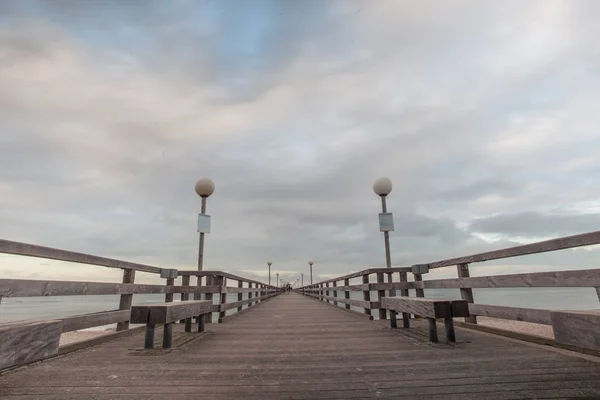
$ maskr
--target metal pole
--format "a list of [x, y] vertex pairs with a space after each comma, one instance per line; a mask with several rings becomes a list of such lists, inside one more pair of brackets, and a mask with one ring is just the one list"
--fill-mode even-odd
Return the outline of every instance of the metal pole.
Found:
[[[304, 286], [303, 281], [303, 272], [301, 275], [301, 287], [303, 287]], [[600, 297], [600, 293], [599, 291], [599, 295]]]
[[268, 270], [269, 278], [268, 276], [269, 282], [269, 287], [271, 284], [271, 264], [270, 262], [266, 263], [268, 264]]
[[279, 273], [276, 273], [277, 283], [277, 288], [279, 288]]
[[[389, 238], [389, 232], [385, 230], [384, 235], [384, 240], [386, 260], [386, 267], [391, 269], [391, 256]], [[382, 213], [387, 213], [386, 196], [382, 195], [381, 197], [382, 209]], [[396, 295], [396, 291], [392, 288], [389, 293], [391, 298]], [[388, 283], [392, 283], [393, 281], [391, 273], [388, 273]]]
[[310, 280], [312, 286], [313, 283], [313, 279], [312, 268], [312, 264], [310, 264]]
[[[203, 267], [204, 244], [204, 235], [206, 235], [202, 232], [200, 233], [199, 242], [199, 246], [198, 267], [198, 271], [202, 271]], [[206, 212], [206, 206], [207, 196], [202, 196], [201, 214], [205, 214]]]

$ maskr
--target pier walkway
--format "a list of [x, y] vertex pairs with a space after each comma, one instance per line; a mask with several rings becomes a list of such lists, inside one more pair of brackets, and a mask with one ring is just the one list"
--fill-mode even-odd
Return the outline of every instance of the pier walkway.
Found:
[[[7, 400], [55, 399], [59, 400], [80, 399], [161, 399], [368, 399], [373, 398], [488, 399], [600, 397], [600, 358], [514, 340], [468, 329], [457, 328], [457, 344], [445, 345], [442, 335], [438, 344], [428, 343], [426, 327], [422, 320], [414, 320], [411, 330], [390, 329], [387, 321], [373, 321], [341, 308], [295, 293], [280, 295], [259, 303], [250, 311], [235, 315], [222, 324], [207, 324], [205, 334], [184, 334], [182, 323], [175, 326], [174, 347], [170, 350], [140, 350], [143, 340], [143, 332], [10, 371], [0, 376], [0, 398]], [[155, 341], [161, 342], [162, 329], [157, 329]]]

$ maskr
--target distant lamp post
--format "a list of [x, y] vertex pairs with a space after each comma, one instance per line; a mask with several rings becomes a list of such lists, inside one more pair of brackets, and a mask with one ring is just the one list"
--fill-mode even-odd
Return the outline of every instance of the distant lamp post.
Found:
[[268, 261], [267, 263], [268, 267], [268, 281], [270, 287], [271, 284], [271, 265], [273, 264], [272, 261]]
[[386, 198], [392, 190], [392, 182], [387, 178], [380, 178], [374, 183], [373, 188], [374, 192], [381, 197], [382, 211], [379, 216], [380, 231], [384, 233], [384, 239], [386, 259], [386, 266], [391, 269], [391, 258], [389, 240], [389, 231], [394, 231], [393, 218], [392, 214], [387, 212]]
[[312, 271], [313, 261], [309, 261], [308, 263], [310, 267], [310, 282], [312, 286], [313, 283], [313, 276]]
[[198, 271], [203, 270], [204, 240], [204, 234], [210, 232], [210, 215], [206, 215], [206, 202], [208, 197], [213, 194], [215, 187], [213, 181], [207, 178], [202, 178], [195, 183], [195, 191], [202, 198], [201, 208], [201, 212], [198, 217], [198, 231], [200, 234], [199, 240]]
[[303, 280], [303, 273], [301, 273], [301, 287], [304, 287]]
[[276, 273], [276, 276], [277, 288], [279, 288], [279, 273]]

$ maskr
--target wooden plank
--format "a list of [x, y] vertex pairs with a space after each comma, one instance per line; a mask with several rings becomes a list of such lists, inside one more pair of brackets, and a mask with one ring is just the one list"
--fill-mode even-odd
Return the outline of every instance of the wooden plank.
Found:
[[314, 294], [305, 294], [308, 296], [323, 300], [334, 300], [334, 299], [340, 303], [345, 304], [351, 305], [362, 308], [371, 310], [372, 309], [379, 309], [381, 303], [374, 301], [368, 301], [349, 299], [336, 298], [324, 295]]
[[551, 311], [550, 315], [556, 342], [563, 344], [580, 347], [588, 349], [600, 351], [600, 310], [586, 310], [584, 311]]
[[591, 232], [549, 240], [518, 246], [487, 252], [428, 263], [429, 269], [437, 268], [461, 264], [487, 261], [499, 259], [526, 255], [565, 249], [591, 245], [600, 244], [600, 231]]
[[[460, 288], [461, 298], [465, 300], [469, 303], [474, 303], [474, 298], [473, 293], [471, 288]], [[468, 264], [458, 264], [457, 267], [457, 273], [459, 278], [466, 278], [470, 277], [469, 266]], [[472, 323], [476, 324], [477, 322], [476, 316], [472, 315], [465, 317], [465, 322]]]
[[79, 315], [68, 317], [62, 319], [62, 332], [69, 332], [77, 330], [123, 322], [128, 322], [130, 317], [130, 309], [125, 309], [123, 310], [117, 310], [94, 313]]
[[430, 280], [422, 282], [413, 282], [414, 288], [490, 288], [513, 287], [591, 287], [600, 285], [600, 269], [591, 269], [587, 270], [579, 270], [516, 274], [477, 277]]
[[109, 258], [47, 247], [30, 244], [5, 240], [0, 239], [0, 253], [10, 254], [33, 257], [49, 259], [101, 266], [113, 268], [131, 269], [132, 270], [160, 274], [161, 268]]
[[475, 315], [484, 316], [509, 320], [523, 321], [528, 322], [547, 325], [551, 325], [550, 310], [537, 309], [513, 307], [478, 304], [469, 304], [469, 310], [470, 314]]
[[171, 323], [181, 319], [198, 316], [198, 315], [213, 312], [212, 302], [201, 300], [199, 301], [192, 301], [173, 303], [146, 304], [132, 307], [131, 312], [131, 323], [137, 323], [162, 324]]
[[452, 303], [456, 303], [460, 310], [460, 303], [468, 304], [463, 300], [449, 300], [441, 299], [419, 298], [395, 297], [393, 298], [384, 298], [381, 303], [384, 308], [398, 312], [404, 312], [413, 314], [428, 318], [444, 318], [448, 316], [453, 317], [453, 312]]
[[58, 320], [48, 320], [46, 321], [21, 321], [5, 323], [0, 324], [0, 370], [9, 367], [30, 363], [55, 354], [58, 352], [60, 337], [62, 329], [62, 321]]

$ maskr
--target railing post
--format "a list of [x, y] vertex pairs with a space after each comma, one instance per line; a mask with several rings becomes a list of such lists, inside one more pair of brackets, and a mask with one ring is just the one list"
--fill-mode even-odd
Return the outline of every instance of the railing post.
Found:
[[[405, 328], [409, 328], [410, 324], [410, 314], [408, 313], [402, 313], [403, 321], [403, 327]], [[407, 272], [399, 272], [399, 276], [400, 282], [404, 282], [404, 283], [408, 282], [408, 279]], [[401, 296], [408, 297], [409, 295], [409, 290], [407, 289], [401, 289], [400, 292]]]
[[[330, 295], [330, 291], [328, 290], [329, 288], [329, 283], [328, 281], [325, 285], [327, 289], [325, 293], [326, 297], [329, 297]], [[330, 303], [330, 301], [331, 300], [327, 299], [327, 303]]]
[[[165, 303], [172, 302], [173, 302], [174, 294], [175, 293], [166, 293], [165, 296]], [[166, 281], [166, 286], [174, 286], [174, 278], [167, 278]]]
[[[248, 293], [248, 297], [249, 301], [248, 303], [248, 307], [249, 309], [252, 305], [252, 303], [251, 299], [253, 298], [253, 294], [251, 290]], [[253, 285], [252, 284], [250, 281], [247, 286], [251, 289]]]
[[[185, 332], [191, 332], [192, 321], [192, 317], [182, 320], [185, 324]], [[189, 275], [186, 275], [182, 276], [182, 286], [190, 286], [190, 277]], [[189, 293], [181, 293], [181, 301], [188, 301], [189, 299]]]
[[[130, 310], [132, 305], [133, 295], [131, 294], [124, 294], [120, 296], [119, 310]], [[135, 270], [131, 269], [123, 269], [123, 277], [122, 282], [125, 283], [133, 284], [135, 279]], [[127, 321], [117, 323], [117, 332], [129, 329], [130, 322]]]
[[[416, 291], [416, 297], [421, 297], [421, 298], [425, 297], [424, 294], [424, 289], [422, 288], [417, 288]], [[422, 274], [413, 274], [414, 276], [414, 281], [417, 282], [422, 282]]]
[[[346, 289], [344, 292], [345, 296], [344, 294], [345, 299], [350, 299], [350, 291]], [[344, 286], [349, 286], [349, 279], [345, 279], [344, 282]], [[350, 304], [345, 304], [345, 308], [348, 309], [350, 309]]]
[[[243, 300], [243, 293], [240, 291], [237, 296], [237, 300], [238, 302]], [[243, 281], [239, 280], [238, 283], [238, 288], [243, 288]], [[237, 307], [237, 311], [239, 312], [242, 311], [243, 305], [242, 307], [241, 305]]]
[[[458, 264], [457, 266], [458, 278], [466, 278], [470, 277], [469, 268], [468, 263]], [[473, 295], [472, 288], [460, 288], [461, 298], [469, 303], [474, 303], [474, 299]], [[469, 317], [465, 317], [465, 322], [476, 324], [477, 322], [476, 316], [471, 316]]]
[[323, 297], [325, 294], [324, 288], [324, 284], [322, 283], [320, 283], [319, 286], [319, 290], [320, 300], [323, 302], [325, 302], [325, 299]]
[[[387, 319], [387, 314], [386, 309], [385, 309], [380, 306], [379, 311], [379, 319], [383, 320]], [[382, 300], [385, 296], [386, 291], [384, 290], [379, 290], [377, 291], [378, 295], [378, 301], [381, 305]], [[376, 274], [377, 278], [377, 283], [380, 284], [386, 283], [384, 281], [384, 273], [378, 273]]]
[[[370, 302], [369, 274], [364, 274], [362, 277], [362, 282], [367, 286], [367, 290], [363, 290], [363, 300], [367, 302]], [[371, 316], [371, 311], [370, 307], [368, 308], [364, 307], [364, 314]]]
[[[336, 298], [337, 298], [337, 290], [333, 290], [333, 297]], [[334, 288], [337, 287], [337, 281], [335, 281], [334, 280], [333, 285]], [[338, 305], [338, 302], [334, 300], [333, 304], [336, 306]]]
[[223, 307], [227, 302], [227, 293], [226, 286], [227, 278], [222, 276], [218, 276], [217, 279], [217, 283], [220, 287], [219, 318], [218, 323], [223, 323], [226, 314], [226, 310], [223, 309]]
[[[208, 276], [208, 274], [205, 278], [205, 283], [207, 287], [215, 285], [214, 284], [214, 280], [213, 276]], [[207, 293], [209, 292], [205, 293], [205, 300], [210, 301], [212, 305], [213, 303], [214, 305], [213, 298], [213, 293]], [[213, 312], [211, 312], [206, 314], [205, 319], [205, 323], [212, 323], [212, 316]], [[198, 286], [201, 286], [201, 281], [202, 277], [198, 276]]]

